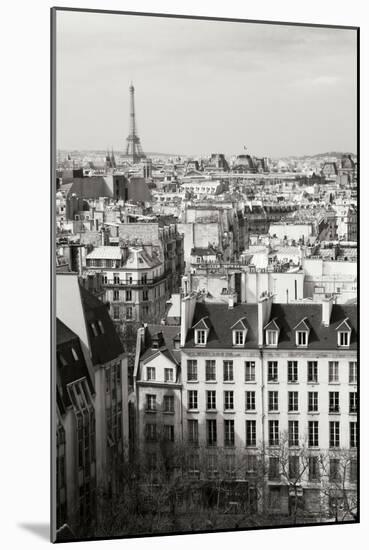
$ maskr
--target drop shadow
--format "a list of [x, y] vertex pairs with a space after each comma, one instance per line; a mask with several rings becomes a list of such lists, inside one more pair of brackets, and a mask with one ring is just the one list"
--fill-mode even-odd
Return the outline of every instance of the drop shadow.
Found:
[[40, 538], [44, 540], [50, 541], [50, 527], [48, 523], [19, 523], [18, 526], [19, 527], [32, 533], [36, 535]]

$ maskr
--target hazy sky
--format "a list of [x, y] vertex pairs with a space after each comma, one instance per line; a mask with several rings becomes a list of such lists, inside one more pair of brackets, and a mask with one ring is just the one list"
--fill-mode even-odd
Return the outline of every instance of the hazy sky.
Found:
[[197, 154], [215, 152], [240, 153], [246, 144], [249, 153], [261, 156], [278, 156], [298, 154], [310, 154], [334, 150], [356, 152], [356, 31], [350, 30], [295, 27], [279, 25], [187, 20], [165, 18], [58, 11], [57, 16], [57, 136], [59, 149], [102, 149], [113, 146], [116, 151], [123, 151], [129, 129], [129, 86], [131, 79], [135, 87], [136, 121], [143, 151], [186, 154]]

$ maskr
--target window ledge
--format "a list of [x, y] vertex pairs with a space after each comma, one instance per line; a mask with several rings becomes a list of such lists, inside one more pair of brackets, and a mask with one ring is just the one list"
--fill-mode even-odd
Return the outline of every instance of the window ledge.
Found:
[[145, 413], [152, 414], [156, 414], [158, 411], [157, 410], [145, 409]]
[[197, 380], [187, 380], [187, 384], [199, 384], [199, 381]]
[[300, 413], [300, 411], [296, 411], [290, 410], [292, 411], [288, 411], [288, 414], [291, 415], [299, 415]]
[[268, 386], [270, 384], [274, 385], [272, 384], [279, 384], [279, 381], [277, 380], [268, 380], [267, 382]]
[[206, 411], [204, 412], [212, 414], [211, 413], [215, 414], [214, 413], [216, 414], [218, 411], [217, 409], [206, 409]]
[[235, 384], [235, 381], [234, 380], [230, 381], [227, 381], [223, 380], [223, 383], [226, 384]]
[[217, 384], [217, 381], [215, 380], [205, 380], [205, 383], [208, 384]]
[[175, 413], [175, 411], [163, 411], [163, 414], [168, 415], [174, 415]]
[[257, 411], [253, 409], [249, 410], [245, 410], [245, 414], [257, 414]]
[[257, 383], [257, 381], [246, 381], [243, 383], [247, 384], [251, 384], [256, 385]]
[[199, 409], [187, 409], [187, 412], [193, 414], [193, 413], [198, 414], [200, 412]]
[[237, 412], [233, 409], [224, 409], [223, 413], [224, 412], [226, 414], [234, 414]]

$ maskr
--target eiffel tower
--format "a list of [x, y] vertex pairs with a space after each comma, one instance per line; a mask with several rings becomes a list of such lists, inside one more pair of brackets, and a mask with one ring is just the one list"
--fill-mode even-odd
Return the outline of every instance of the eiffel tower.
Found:
[[142, 159], [147, 157], [143, 152], [141, 146], [140, 139], [136, 132], [135, 112], [134, 101], [134, 87], [131, 82], [129, 89], [130, 93], [130, 132], [126, 140], [127, 141], [126, 154], [134, 164], [138, 162]]

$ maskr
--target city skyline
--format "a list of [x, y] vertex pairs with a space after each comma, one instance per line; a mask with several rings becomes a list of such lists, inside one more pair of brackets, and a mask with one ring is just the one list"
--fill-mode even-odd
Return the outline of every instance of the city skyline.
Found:
[[129, 128], [129, 85], [132, 80], [135, 84], [137, 125], [144, 152], [156, 151], [171, 154], [194, 155], [215, 151], [230, 154], [243, 153], [245, 144], [250, 154], [275, 157], [309, 155], [335, 150], [356, 152], [356, 31], [326, 28], [305, 28], [257, 23], [241, 23], [164, 18], [71, 12], [58, 13], [57, 58], [57, 129], [58, 149], [101, 150], [107, 145], [119, 153], [124, 150]]

